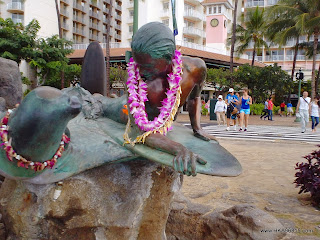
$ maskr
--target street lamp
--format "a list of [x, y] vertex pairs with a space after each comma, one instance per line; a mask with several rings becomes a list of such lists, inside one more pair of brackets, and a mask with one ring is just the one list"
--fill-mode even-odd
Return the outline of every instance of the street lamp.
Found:
[[[298, 100], [299, 102], [301, 91], [301, 80], [305, 79], [304, 78], [304, 74], [301, 70], [301, 67], [298, 72], [296, 74], [296, 80], [299, 80], [298, 95]], [[296, 116], [295, 122], [300, 122], [300, 117], [301, 116], [297, 117], [299, 116]], [[297, 109], [296, 110], [297, 112]]]

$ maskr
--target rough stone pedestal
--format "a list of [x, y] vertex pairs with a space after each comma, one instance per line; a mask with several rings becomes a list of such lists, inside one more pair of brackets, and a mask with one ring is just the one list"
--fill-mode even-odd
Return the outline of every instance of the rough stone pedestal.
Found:
[[129, 162], [105, 165], [69, 178], [63, 181], [61, 194], [57, 200], [52, 199], [57, 188], [57, 184], [35, 185], [6, 179], [0, 190], [0, 197], [1, 211], [6, 230], [7, 240], [18, 239], [52, 239], [83, 240], [110, 239], [114, 240], [147, 239], [166, 239], [165, 229], [174, 193], [181, 188], [181, 176], [168, 167], [163, 168], [159, 165], [146, 160], [136, 160]]
[[23, 93], [22, 92], [22, 84], [20, 71], [17, 63], [14, 61], [2, 58], [0, 58], [0, 97], [4, 98], [6, 102], [8, 108], [13, 108], [16, 104], [21, 102]]

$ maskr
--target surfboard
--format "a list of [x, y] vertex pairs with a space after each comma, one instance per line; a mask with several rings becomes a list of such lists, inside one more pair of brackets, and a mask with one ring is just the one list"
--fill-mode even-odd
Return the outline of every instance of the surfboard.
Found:
[[[207, 161], [206, 165], [197, 164], [197, 172], [199, 173], [216, 176], [227, 176], [225, 177], [238, 176], [243, 171], [240, 162], [229, 152], [216, 141], [204, 141], [194, 136], [192, 130], [178, 123], [173, 123], [173, 130], [167, 134], [168, 138], [183, 145], [184, 146]], [[127, 144], [123, 146], [136, 154], [148, 159], [168, 166], [172, 166], [174, 156], [168, 153], [155, 149], [149, 147], [143, 144], [137, 144], [134, 146]], [[125, 130], [125, 125], [121, 124], [110, 119], [103, 118], [97, 120], [102, 129], [114, 140], [121, 145], [123, 145], [123, 134]]]

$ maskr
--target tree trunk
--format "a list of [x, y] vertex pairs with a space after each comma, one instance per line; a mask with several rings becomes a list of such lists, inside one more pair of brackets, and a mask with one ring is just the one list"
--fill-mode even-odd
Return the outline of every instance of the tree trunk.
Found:
[[320, 63], [319, 66], [318, 71], [315, 83], [315, 87], [316, 95], [320, 94], [318, 93], [318, 89], [320, 77]]
[[55, 0], [56, 7], [56, 11], [58, 23], [59, 39], [60, 38], [64, 37], [62, 35], [62, 28], [61, 23], [60, 12], [58, 2], [58, 0]]
[[254, 46], [253, 53], [251, 66], [254, 66], [254, 63], [256, 51], [256, 43], [254, 43]]
[[314, 98], [316, 94], [315, 83], [315, 73], [316, 63], [316, 59], [318, 43], [318, 30], [316, 30], [314, 34], [314, 38], [313, 55], [312, 72], [312, 76], [311, 87], [312, 91], [311, 92], [311, 96], [312, 100]]
[[[57, 17], [58, 23], [59, 38], [62, 39], [63, 37], [62, 31], [61, 20], [59, 7], [58, 2], [58, 0], [55, 0], [56, 10]], [[61, 75], [60, 73], [61, 79], [61, 89], [65, 88], [64, 87], [64, 83], [65, 81], [64, 76], [65, 78], [64, 73], [64, 71], [61, 71]]]
[[[236, 24], [237, 16], [238, 0], [235, 0], [234, 14], [233, 19], [232, 35], [231, 44], [230, 61], [230, 72], [233, 73], [234, 59], [234, 52], [236, 37]], [[233, 83], [233, 76], [231, 76], [231, 82], [230, 80], [231, 86]]]
[[[299, 36], [297, 36], [296, 41], [296, 43], [294, 51], [294, 55], [292, 68], [291, 77], [292, 81], [294, 81], [294, 78], [295, 74], [294, 76], [295, 70], [297, 57], [299, 44]], [[288, 99], [288, 103], [291, 99], [291, 89], [289, 92]]]
[[110, 32], [111, 20], [111, 16], [113, 4], [113, 0], [110, 0], [110, 7], [109, 12], [107, 16], [107, 24], [106, 41], [106, 67], [107, 81], [106, 92], [106, 96], [110, 97]]

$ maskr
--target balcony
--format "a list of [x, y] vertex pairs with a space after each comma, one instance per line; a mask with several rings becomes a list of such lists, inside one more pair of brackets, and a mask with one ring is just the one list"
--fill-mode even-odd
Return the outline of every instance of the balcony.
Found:
[[98, 36], [93, 34], [90, 34], [89, 37], [92, 41], [93, 40], [97, 41], [98, 40]]
[[115, 15], [115, 19], [121, 21], [121, 15], [120, 15], [116, 13]]
[[134, 2], [133, 1], [129, 1], [127, 8], [133, 8], [134, 6]]
[[84, 21], [84, 17], [80, 17], [80, 16], [73, 15], [73, 21], [80, 22], [78, 23], [84, 24], [85, 20]]
[[279, 1], [280, 0], [268, 0], [267, 3], [268, 6], [272, 6], [277, 4]]
[[61, 15], [65, 17], [69, 18], [69, 12], [64, 9], [61, 9], [60, 12]]
[[115, 29], [121, 30], [121, 25], [119, 24], [114, 24]]
[[11, 13], [23, 13], [24, 11], [24, 4], [20, 2], [14, 2], [12, 3], [8, 3], [7, 6], [7, 11]]
[[110, 0], [104, 0], [103, 2], [110, 4], [111, 3]]
[[[89, 3], [91, 5], [99, 9], [100, 9], [99, 1], [94, 1], [90, 0]], [[109, 2], [109, 4], [110, 4], [110, 3]]]
[[59, 1], [65, 4], [65, 5], [69, 5], [69, 0], [61, 0]]
[[106, 25], [111, 22], [110, 21], [110, 19], [109, 21], [105, 15], [103, 17], [103, 24], [107, 24]]
[[258, 7], [264, 7], [264, 1], [250, 1], [250, 0], [246, 2], [245, 7], [247, 8], [260, 6]]
[[206, 19], [205, 15], [200, 13], [199, 11], [188, 9], [190, 10], [184, 11], [184, 17], [188, 18], [194, 21], [206, 21]]
[[80, 4], [76, 3], [78, 2], [73, 2], [73, 8], [76, 9], [85, 13], [86, 11], [85, 12], [85, 7]]
[[98, 29], [98, 24], [94, 23], [91, 22], [90, 24], [90, 28]]
[[183, 34], [186, 34], [192, 36], [199, 37], [203, 37], [203, 30], [192, 27], [184, 27], [183, 30]]
[[19, 18], [12, 18], [13, 23], [16, 24], [21, 23], [19, 24], [24, 24], [24, 20]]
[[84, 30], [74, 27], [73, 29], [73, 33], [80, 35], [85, 36]]
[[69, 30], [69, 26], [65, 23], [61, 23], [63, 24], [61, 25], [62, 29], [67, 30]]
[[115, 9], [121, 12], [122, 11], [122, 7], [120, 5], [116, 5]]
[[115, 39], [121, 40], [121, 35], [119, 34], [115, 34]]
[[95, 12], [91, 11], [89, 11], [89, 15], [94, 18], [99, 19], [99, 14]]
[[274, 62], [279, 61], [284, 61], [284, 55], [271, 55], [273, 56], [267, 55], [269, 56], [265, 56], [265, 61], [276, 61]]
[[109, 14], [110, 11], [108, 7], [107, 9], [104, 5], [103, 9], [103, 13], [104, 12]]
[[166, 18], [171, 16], [170, 10], [168, 9], [163, 10], [160, 14], [161, 19], [162, 18]]

